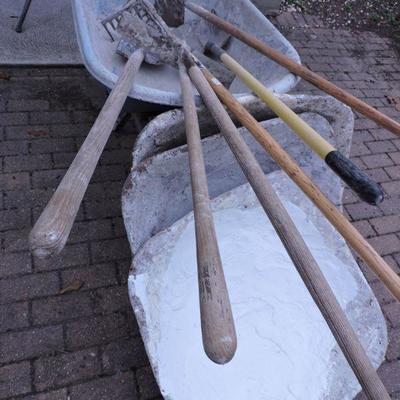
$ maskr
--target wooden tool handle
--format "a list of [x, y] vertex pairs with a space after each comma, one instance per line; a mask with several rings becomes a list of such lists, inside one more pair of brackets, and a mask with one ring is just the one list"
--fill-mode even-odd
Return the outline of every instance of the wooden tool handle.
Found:
[[180, 64], [179, 69], [183, 100], [192, 189], [196, 238], [198, 274], [199, 294], [203, 345], [206, 353], [211, 360], [219, 364], [225, 364], [233, 358], [237, 347], [237, 340], [228, 292], [223, 270], [209, 198], [206, 173], [203, 156], [200, 132], [196, 108], [194, 100], [191, 82], [184, 65]]
[[298, 64], [278, 51], [270, 47], [256, 37], [237, 28], [230, 23], [201, 7], [191, 2], [186, 2], [185, 6], [190, 10], [201, 17], [212, 23], [221, 29], [230, 34], [279, 64], [286, 68], [291, 72], [306, 80], [330, 95], [336, 98], [388, 130], [397, 135], [400, 135], [400, 124], [374, 108], [342, 89], [300, 64]]
[[[370, 362], [363, 348], [320, 269], [293, 222], [272, 188], [259, 164], [241, 136], [224, 108], [221, 104], [197, 66], [190, 67], [189, 73], [207, 107], [219, 126], [221, 131], [247, 178], [286, 249], [302, 279], [320, 310], [338, 343], [369, 399], [374, 400], [391, 400], [382, 382]], [[212, 77], [214, 85], [221, 85], [216, 79]]]
[[383, 201], [384, 195], [380, 186], [375, 182], [355, 164], [337, 150], [323, 138], [309, 125], [294, 112], [271, 91], [267, 88], [248, 71], [235, 60], [220, 48], [214, 44], [209, 42], [205, 48], [216, 56], [234, 73], [262, 100], [312, 149], [323, 159], [326, 163], [362, 200], [375, 205]]
[[34, 255], [40, 258], [44, 258], [60, 252], [65, 245], [84, 195], [99, 159], [132, 86], [133, 80], [144, 58], [143, 50], [138, 50], [131, 55], [127, 62], [121, 75], [109, 96], [91, 130], [53, 196], [37, 221], [30, 234], [30, 248]]
[[349, 244], [355, 250], [371, 269], [375, 272], [395, 298], [400, 302], [400, 278], [375, 250], [340, 212], [336, 208], [280, 145], [230, 93], [226, 88], [216, 82], [212, 75], [208, 71], [202, 70], [208, 81], [221, 100], [227, 107], [250, 132], [260, 144], [271, 156], [274, 160], [313, 202]]

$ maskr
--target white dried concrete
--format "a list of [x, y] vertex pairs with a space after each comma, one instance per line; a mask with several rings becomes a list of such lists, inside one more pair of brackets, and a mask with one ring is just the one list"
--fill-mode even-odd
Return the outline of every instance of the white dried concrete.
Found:
[[[284, 399], [321, 400], [351, 400], [361, 388], [269, 221], [247, 183], [215, 199], [213, 205], [217, 233], [238, 336], [238, 349], [232, 361], [224, 366], [215, 365], [206, 356], [202, 347], [197, 285], [196, 257], [193, 216], [190, 214], [151, 239], [139, 251], [134, 260], [135, 273], [130, 276], [128, 284], [132, 302], [136, 314], [141, 316], [140, 324], [149, 356], [164, 398], [171, 400], [231, 399], [240, 400], [247, 398], [254, 400]], [[387, 343], [386, 325], [378, 304], [346, 245], [310, 202], [281, 171], [277, 171], [268, 176], [317, 261], [361, 340], [374, 366], [379, 366], [385, 355]]]

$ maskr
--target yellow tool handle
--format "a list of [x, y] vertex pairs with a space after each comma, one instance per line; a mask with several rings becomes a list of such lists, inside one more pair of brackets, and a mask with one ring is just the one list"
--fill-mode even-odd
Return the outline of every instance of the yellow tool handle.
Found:
[[220, 58], [222, 62], [244, 82], [253, 92], [271, 108], [274, 113], [278, 116], [310, 147], [324, 160], [329, 153], [336, 150], [334, 147], [323, 138], [310, 126], [286, 105], [271, 91], [267, 88], [250, 73], [231, 57], [227, 53], [223, 53]]
[[239, 77], [250, 88], [315, 152], [320, 156], [331, 169], [334, 172], [358, 194], [360, 198], [369, 203], [376, 205], [383, 201], [384, 194], [380, 186], [375, 182], [355, 164], [332, 146], [304, 121], [269, 90], [248, 71], [220, 48], [212, 42], [208, 42], [206, 48], [209, 51], [221, 61]]

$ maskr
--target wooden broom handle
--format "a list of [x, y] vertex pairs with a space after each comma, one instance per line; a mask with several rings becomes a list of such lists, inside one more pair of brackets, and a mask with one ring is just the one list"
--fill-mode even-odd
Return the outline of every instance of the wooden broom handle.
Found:
[[191, 82], [184, 65], [179, 62], [179, 72], [182, 91], [184, 113], [191, 179], [196, 237], [199, 295], [202, 333], [204, 350], [210, 359], [219, 364], [225, 364], [233, 358], [237, 347], [237, 339], [233, 319], [228, 291], [223, 270], [210, 203], [205, 166], [202, 149], [200, 131]]
[[239, 29], [230, 23], [208, 11], [202, 7], [190, 2], [186, 2], [185, 6], [190, 10], [256, 50], [286, 68], [291, 72], [296, 75], [311, 83], [328, 94], [336, 98], [368, 118], [395, 134], [400, 136], [400, 124], [366, 103], [313, 72], [304, 66], [295, 62], [280, 52], [270, 47], [254, 36]]
[[122, 72], [88, 135], [57, 189], [31, 231], [29, 241], [31, 250], [38, 258], [44, 258], [58, 253], [64, 248], [81, 203], [97, 164], [131, 88], [135, 76], [144, 58], [144, 51], [139, 49], [130, 56]]
[[[363, 348], [314, 258], [280, 200], [276, 194], [257, 161], [237, 129], [200, 70], [197, 66], [192, 66], [188, 72], [207, 107], [219, 126], [221, 132], [235, 156], [248, 180], [286, 249], [302, 279], [320, 310], [337, 342], [367, 395], [370, 400], [391, 400], [377, 373], [371, 364]], [[213, 84], [217, 85], [216, 79]]]
[[252, 134], [260, 144], [271, 156], [274, 160], [312, 201], [331, 223], [349, 244], [378, 276], [396, 299], [400, 302], [400, 278], [375, 250], [352, 225], [337, 209], [288, 154], [279, 144], [235, 98], [231, 95], [229, 91], [216, 81], [216, 80], [207, 70], [202, 69], [203, 73], [218, 96], [221, 100], [238, 119]]

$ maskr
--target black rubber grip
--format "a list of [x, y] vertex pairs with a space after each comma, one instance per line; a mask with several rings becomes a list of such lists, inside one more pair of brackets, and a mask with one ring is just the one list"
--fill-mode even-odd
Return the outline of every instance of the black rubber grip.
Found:
[[208, 53], [212, 54], [214, 56], [218, 59], [222, 58], [220, 57], [226, 52], [223, 50], [218, 46], [214, 43], [210, 41], [208, 41], [205, 47], [205, 52]]
[[350, 160], [338, 151], [337, 150], [329, 153], [325, 159], [326, 164], [355, 192], [356, 192], [361, 199], [371, 204], [375, 205], [381, 203], [384, 198], [384, 194], [380, 186], [375, 182], [364, 172]]

